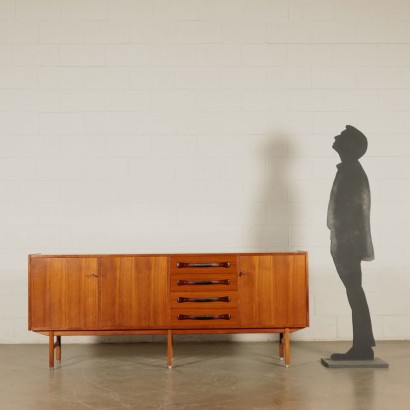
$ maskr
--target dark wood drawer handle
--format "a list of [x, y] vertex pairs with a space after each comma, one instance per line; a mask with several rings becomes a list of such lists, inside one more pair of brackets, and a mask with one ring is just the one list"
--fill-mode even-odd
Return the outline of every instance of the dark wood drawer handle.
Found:
[[231, 300], [232, 299], [228, 296], [224, 297], [206, 298], [192, 298], [182, 297], [178, 297], [177, 300], [178, 303], [195, 302], [203, 303], [204, 302], [230, 302]]
[[229, 268], [230, 266], [230, 262], [207, 262], [201, 263], [203, 262], [195, 263], [189, 263], [177, 262], [176, 266], [179, 268], [207, 268], [220, 267]]
[[176, 282], [178, 286], [191, 285], [230, 285], [230, 280], [228, 279], [224, 280], [205, 280], [199, 281], [181, 280], [177, 280], [177, 282]]
[[194, 315], [190, 315], [178, 314], [177, 317], [178, 320], [228, 320], [232, 319], [230, 314], [215, 315], [202, 315], [198, 316]]

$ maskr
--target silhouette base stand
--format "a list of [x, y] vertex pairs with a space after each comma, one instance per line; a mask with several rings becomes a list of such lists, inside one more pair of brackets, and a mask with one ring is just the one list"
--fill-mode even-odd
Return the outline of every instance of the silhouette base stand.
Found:
[[388, 368], [390, 364], [376, 357], [374, 360], [333, 360], [329, 358], [322, 358], [321, 361], [322, 365], [328, 368]]

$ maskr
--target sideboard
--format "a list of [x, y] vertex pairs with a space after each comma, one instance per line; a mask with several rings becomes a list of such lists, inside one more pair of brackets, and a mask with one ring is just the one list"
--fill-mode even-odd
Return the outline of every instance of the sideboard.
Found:
[[279, 333], [279, 354], [286, 366], [290, 366], [290, 333], [309, 327], [308, 274], [308, 254], [304, 252], [286, 253], [169, 254], [59, 255], [29, 254], [28, 269], [29, 302], [28, 323], [29, 330], [46, 335], [49, 339], [49, 367], [53, 370], [55, 361], [61, 362], [61, 337], [80, 335], [135, 335], [154, 334], [167, 335], [167, 363], [171, 368], [173, 357], [173, 334]]

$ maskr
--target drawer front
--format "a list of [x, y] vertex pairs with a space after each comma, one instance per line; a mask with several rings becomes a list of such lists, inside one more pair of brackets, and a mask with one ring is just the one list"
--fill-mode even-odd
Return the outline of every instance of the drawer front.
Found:
[[237, 273], [237, 256], [232, 254], [214, 254], [198, 255], [193, 254], [189, 255], [174, 255], [170, 257], [170, 270], [171, 274], [176, 273], [184, 274], [189, 273], [205, 273], [209, 274], [220, 273]]
[[185, 273], [177, 271], [179, 272], [171, 273], [171, 291], [178, 292], [195, 292], [218, 291], [230, 291], [237, 290], [237, 282], [238, 278], [237, 274], [223, 272], [209, 273], [204, 272], [192, 273]]
[[185, 309], [190, 308], [201, 309], [228, 308], [237, 307], [237, 292], [225, 292], [215, 291], [213, 292], [171, 292], [171, 308], [176, 309]]
[[171, 327], [177, 329], [184, 329], [229, 328], [237, 327], [238, 321], [238, 316], [237, 309], [233, 308], [227, 308], [223, 309], [219, 308], [213, 308], [209, 307], [208, 309], [171, 309]]

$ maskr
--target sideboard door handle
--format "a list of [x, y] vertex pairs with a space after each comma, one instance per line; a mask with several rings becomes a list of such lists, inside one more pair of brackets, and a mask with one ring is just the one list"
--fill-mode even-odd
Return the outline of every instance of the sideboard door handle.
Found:
[[230, 302], [231, 300], [232, 299], [228, 296], [224, 296], [226, 297], [205, 298], [192, 298], [182, 297], [178, 297], [177, 300], [178, 303], [195, 302], [203, 303], [204, 302]]
[[232, 319], [230, 314], [212, 315], [200, 315], [198, 316], [194, 315], [190, 315], [178, 314], [177, 317], [178, 320], [228, 320]]
[[231, 267], [230, 262], [203, 262], [193, 263], [177, 262], [177, 265], [176, 263], [177, 268], [209, 268], [220, 267], [227, 268]]
[[199, 281], [181, 280], [177, 280], [177, 282], [176, 282], [178, 286], [191, 285], [230, 285], [230, 281], [229, 279], [226, 279], [222, 280], [205, 280]]

